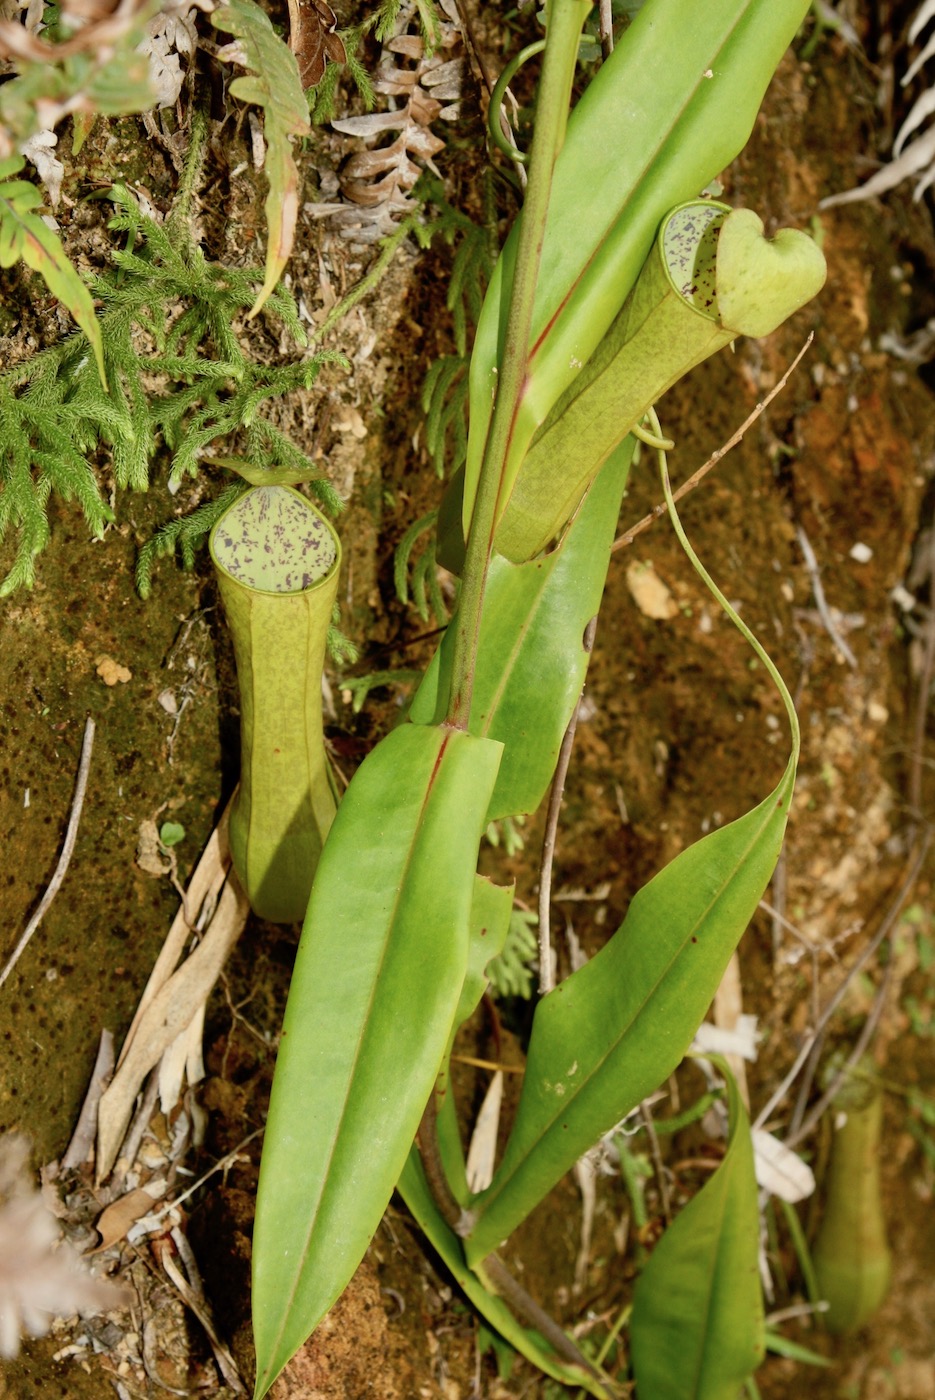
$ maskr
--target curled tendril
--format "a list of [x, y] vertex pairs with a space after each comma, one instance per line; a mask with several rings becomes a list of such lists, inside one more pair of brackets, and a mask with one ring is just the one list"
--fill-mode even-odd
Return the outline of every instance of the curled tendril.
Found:
[[509, 142], [500, 125], [500, 113], [506, 91], [515, 74], [526, 61], [543, 51], [546, 41], [542, 39], [527, 46], [511, 59], [498, 78], [491, 95], [488, 112], [488, 127], [491, 138], [496, 146], [511, 159], [525, 164], [528, 159], [528, 153], [519, 150]]

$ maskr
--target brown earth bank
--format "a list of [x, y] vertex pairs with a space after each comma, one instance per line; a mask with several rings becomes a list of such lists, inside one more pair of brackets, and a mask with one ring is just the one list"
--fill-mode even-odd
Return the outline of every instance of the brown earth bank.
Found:
[[[681, 509], [687, 531], [717, 582], [771, 652], [794, 692], [803, 730], [803, 755], [785, 850], [769, 898], [799, 934], [761, 911], [739, 949], [744, 1011], [760, 1018], [761, 1053], [747, 1071], [753, 1112], [764, 1105], [794, 1059], [813, 1016], [880, 925], [904, 879], [914, 833], [932, 809], [925, 660], [935, 437], [929, 371], [887, 350], [935, 314], [935, 239], [930, 208], [903, 186], [885, 199], [819, 213], [818, 200], [864, 175], [882, 72], [829, 32], [809, 56], [786, 56], [745, 153], [722, 177], [725, 199], [759, 210], [768, 228], [803, 226], [821, 240], [830, 270], [826, 291], [767, 342], [740, 342], [668, 394], [660, 408], [678, 481], [723, 444], [784, 372], [810, 332], [816, 338], [787, 386]], [[104, 1026], [122, 1038], [179, 901], [170, 879], [149, 876], [135, 862], [141, 823], [170, 816], [185, 827], [176, 873], [183, 886], [237, 780], [237, 702], [231, 650], [207, 561], [188, 575], [163, 562], [149, 603], [133, 591], [134, 554], [158, 523], [205, 492], [171, 502], [163, 488], [119, 501], [118, 525], [90, 545], [74, 507], [53, 505], [53, 546], [41, 557], [37, 586], [6, 601], [0, 664], [0, 821], [6, 938], [11, 948], [54, 871], [70, 804], [86, 714], [98, 727], [83, 820], [66, 882], [0, 996], [0, 1130], [27, 1133], [37, 1165], [60, 1157], [75, 1123]], [[779, 778], [789, 747], [780, 700], [764, 670], [706, 593], [663, 520], [613, 557], [558, 835], [556, 920], [591, 954], [608, 938], [641, 884], [692, 840], [756, 805]], [[404, 246], [378, 290], [341, 330], [350, 372], [333, 369], [286, 410], [350, 502], [340, 526], [347, 558], [341, 623], [363, 650], [355, 674], [423, 664], [429, 627], [394, 601], [392, 552], [407, 526], [437, 503], [439, 486], [420, 436], [420, 389], [427, 362], [453, 347], [445, 301], [450, 252]], [[832, 1341], [806, 1316], [781, 1324], [784, 1335], [828, 1357], [826, 1371], [773, 1355], [756, 1376], [763, 1397], [924, 1400], [935, 1397], [932, 1166], [935, 1144], [908, 1107], [909, 1090], [933, 1095], [930, 860], [903, 901], [912, 914], [892, 948], [874, 1055], [889, 1091], [880, 1161], [894, 1270], [888, 1301], [856, 1335]], [[473, 1315], [395, 1199], [351, 1287], [272, 1391], [277, 1400], [552, 1397], [560, 1391], [519, 1360], [499, 1370]], [[204, 1080], [196, 1093], [208, 1119], [202, 1148], [186, 1164], [195, 1175], [233, 1154], [188, 1205], [184, 1222], [220, 1335], [250, 1378], [249, 1254], [260, 1139], [268, 1099], [275, 1045], [299, 931], [250, 921], [207, 1008]], [[225, 1394], [201, 1326], [179, 1303], [146, 1242], [121, 1254], [136, 1291], [132, 1312], [60, 1329], [1, 1366], [0, 1393], [11, 1398], [173, 1394]], [[631, 1297], [635, 1267], [627, 1197], [619, 1176], [598, 1179], [594, 1243], [580, 1262], [581, 1193], [565, 1181], [511, 1241], [508, 1258], [534, 1296], [582, 1339], [601, 1339]], [[293, 288], [311, 306], [356, 280], [370, 257], [308, 219], [291, 265]], [[335, 672], [328, 739], [347, 773], [398, 714], [400, 693], [382, 688], [355, 714]], [[170, 163], [133, 122], [101, 122], [91, 145], [103, 179], [116, 148], [163, 207], [174, 184]], [[202, 229], [214, 258], [242, 260], [261, 196], [242, 176], [231, 181], [224, 224], [206, 201]], [[529, 1009], [511, 1003], [473, 1025], [462, 1046], [476, 1057], [521, 1062]], [[830, 1023], [825, 1055], [854, 1044], [884, 971], [873, 958]], [[468, 118], [437, 161], [454, 198], [477, 208], [476, 130]], [[695, 1129], [661, 1145], [677, 1205], [703, 1184], [704, 1140]], [[485, 851], [484, 867], [516, 875], [518, 897], [534, 909], [542, 816], [526, 824], [524, 852]], [[771, 1242], [776, 1313], [802, 1303], [803, 1283], [779, 1212]], [[660, 491], [647, 457], [633, 473], [620, 524], [624, 531], [655, 505]], [[2, 348], [8, 362], [42, 339], [42, 308], [27, 308]], [[634, 600], [634, 578], [642, 569], [667, 589], [667, 617], [653, 617]], [[456, 1086], [466, 1133], [488, 1081], [465, 1067]], [[210, 169], [238, 167], [244, 139], [229, 128], [214, 133]], [[826, 630], [803, 549], [810, 546], [847, 658]], [[73, 256], [99, 253], [101, 228], [77, 217], [67, 236]], [[863, 8], [856, 17], [869, 45], [904, 18]], [[821, 1175], [831, 1129], [827, 1116], [800, 1148]], [[310, 178], [338, 162], [342, 143], [324, 135], [309, 156]], [[682, 1106], [698, 1094], [697, 1071], [678, 1073]], [[508, 37], [489, 14], [482, 32], [495, 54]], [[649, 1182], [650, 1234], [662, 1221], [659, 1193]], [[4, 273], [4, 300], [26, 296], [24, 281]], [[93, 1218], [90, 1185], [67, 1183]], [[174, 716], [159, 701], [167, 689], [187, 704]], [[164, 1146], [172, 1126], [156, 1118], [151, 1135]], [[806, 1202], [802, 1223], [813, 1231], [817, 1208]], [[773, 1120], [786, 1125], [796, 1091]], [[115, 681], [104, 657], [129, 673]]]

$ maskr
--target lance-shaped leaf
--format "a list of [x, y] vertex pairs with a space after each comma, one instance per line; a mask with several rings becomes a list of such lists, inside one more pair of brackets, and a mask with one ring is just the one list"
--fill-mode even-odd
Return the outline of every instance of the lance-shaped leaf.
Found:
[[232, 95], [263, 108], [267, 150], [265, 170], [270, 187], [265, 205], [268, 238], [264, 282], [250, 316], [256, 315], [276, 286], [292, 250], [299, 207], [299, 175], [292, 153], [291, 138], [309, 135], [308, 109], [294, 54], [274, 30], [266, 12], [253, 0], [230, 0], [213, 15], [214, 26], [235, 35], [241, 42], [248, 66], [255, 76], [236, 78], [230, 85]]
[[20, 259], [42, 276], [50, 292], [62, 302], [86, 336], [93, 353], [102, 385], [107, 388], [101, 333], [91, 294], [67, 256], [58, 236], [34, 210], [44, 202], [41, 192], [29, 181], [10, 178], [22, 168], [24, 161], [21, 156], [14, 156], [0, 162], [0, 267], [8, 268]]
[[806, 233], [784, 229], [771, 241], [764, 236], [762, 221], [755, 213], [697, 199], [676, 208], [664, 219], [652, 251], [630, 296], [592, 359], [563, 394], [536, 435], [516, 479], [514, 489], [494, 541], [498, 552], [519, 563], [542, 551], [570, 517], [588, 484], [610, 453], [659, 397], [688, 371], [740, 335], [762, 336], [771, 332], [819, 291], [827, 275], [823, 253]]
[[775, 866], [784, 833], [795, 774], [795, 754], [775, 791], [753, 811], [688, 848], [636, 894], [621, 927], [598, 954], [540, 1001], [535, 1014], [522, 1093], [514, 1127], [495, 1179], [476, 1205], [477, 1219], [465, 1246], [469, 1264], [478, 1262], [504, 1240], [584, 1152], [646, 1097], [679, 1064], [714, 995], [730, 957], [755, 910]]
[[[696, 195], [744, 148], [772, 73], [808, 9], [808, 0], [648, 0], [585, 92], [572, 115], [556, 167], [530, 337], [526, 391], [513, 427], [503, 506], [534, 432], [601, 342], [631, 290], [666, 211]], [[470, 370], [470, 426], [463, 512], [465, 535], [470, 520], [497, 381], [518, 236], [514, 226], [491, 281], [477, 331]]]
[[468, 935], [478, 845], [500, 757], [500, 745], [453, 730], [405, 725], [384, 739], [359, 768], [342, 802], [319, 863], [289, 993], [264, 1145], [253, 1248], [253, 1313], [257, 1358], [257, 1396], [261, 1396], [346, 1286], [373, 1235], [402, 1169], [446, 1048], [467, 967]]
[[717, 1170], [666, 1231], [636, 1284], [630, 1328], [631, 1359], [640, 1400], [736, 1400], [743, 1384], [762, 1361], [764, 1353], [764, 1316], [758, 1266], [759, 1227], [757, 1189], [749, 1121], [733, 1077], [722, 1064], [729, 1090], [730, 1134], [725, 1157]]
[[[517, 567], [496, 555], [491, 560], [481, 621], [470, 726], [473, 733], [502, 741], [506, 747], [488, 815], [489, 820], [535, 811], [551, 781], [565, 729], [581, 691], [589, 658], [582, 641], [585, 627], [599, 610], [622, 495], [628, 475], [632, 441], [622, 445], [598, 476], [559, 547], [548, 556]], [[451, 625], [412, 703], [410, 717], [417, 723], [436, 723], [444, 716], [447, 703], [455, 631]]]
[[413, 1149], [399, 1180], [398, 1189], [413, 1216], [452, 1276], [481, 1316], [517, 1351], [547, 1375], [568, 1385], [582, 1388], [598, 1400], [607, 1400], [613, 1392], [585, 1369], [561, 1359], [539, 1334], [519, 1323], [503, 1300], [488, 1289], [480, 1278], [466, 1266], [460, 1241], [442, 1217], [427, 1186], [418, 1153]]

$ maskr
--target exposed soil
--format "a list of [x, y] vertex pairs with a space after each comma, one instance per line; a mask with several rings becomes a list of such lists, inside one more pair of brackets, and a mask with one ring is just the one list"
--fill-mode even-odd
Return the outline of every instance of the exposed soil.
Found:
[[[927, 600], [928, 575], [911, 571], [913, 551], [932, 522], [935, 425], [929, 372], [880, 349], [881, 335], [906, 336], [935, 313], [935, 236], [930, 208], [902, 188], [886, 199], [817, 214], [818, 201], [864, 174], [855, 153], [871, 150], [876, 75], [831, 35], [808, 62], [790, 54], [780, 68], [747, 151], [722, 178], [727, 200], [759, 210], [768, 227], [809, 226], [822, 240], [831, 275], [824, 294], [766, 342], [740, 342], [668, 394], [661, 409], [678, 481], [722, 444], [782, 374], [811, 330], [816, 340], [785, 390], [681, 510], [686, 529], [715, 578], [767, 646], [796, 694], [804, 748], [786, 848], [769, 898], [813, 945], [814, 957], [763, 911], [740, 945], [744, 1010], [759, 1016], [764, 1042], [748, 1076], [753, 1111], [763, 1106], [793, 1060], [812, 1016], [874, 933], [904, 878], [914, 825], [932, 810], [930, 764], [913, 739], [926, 616], [892, 599], [899, 584]], [[98, 730], [84, 815], [67, 880], [0, 997], [0, 1130], [28, 1133], [37, 1165], [61, 1156], [84, 1096], [102, 1027], [122, 1038], [179, 901], [173, 886], [134, 864], [140, 825], [160, 811], [185, 825], [177, 878], [184, 884], [237, 780], [236, 679], [208, 561], [188, 575], [162, 563], [150, 603], [133, 589], [135, 549], [187, 498], [170, 501], [161, 484], [147, 496], [125, 497], [104, 542], [89, 545], [75, 507], [56, 505], [36, 589], [5, 602], [6, 644], [0, 651], [0, 816], [6, 943], [11, 948], [54, 871], [69, 810], [86, 714]], [[758, 803], [780, 777], [788, 749], [781, 703], [764, 670], [710, 600], [662, 521], [612, 561], [558, 837], [556, 915], [590, 954], [614, 931], [637, 888], [687, 844]], [[318, 452], [349, 505], [340, 525], [347, 559], [341, 625], [364, 649], [356, 674], [424, 663], [428, 627], [393, 600], [392, 553], [406, 526], [437, 503], [439, 486], [418, 433], [425, 363], [453, 346], [445, 302], [448, 250], [420, 254], [406, 245], [377, 292], [341, 331], [351, 372], [332, 370], [288, 407], [289, 429]], [[784, 1324], [785, 1335], [829, 1357], [826, 1372], [771, 1356], [756, 1378], [763, 1397], [935, 1400], [932, 1138], [924, 1152], [903, 1092], [935, 1093], [934, 989], [922, 938], [932, 917], [929, 861], [907, 899], [919, 912], [897, 943], [873, 1054], [889, 1086], [882, 1154], [885, 1212], [895, 1264], [889, 1299], [858, 1335], [833, 1342], [807, 1318]], [[558, 1393], [522, 1362], [499, 1377], [492, 1352], [479, 1353], [477, 1323], [394, 1200], [354, 1283], [274, 1389], [276, 1400], [547, 1397]], [[262, 1126], [297, 931], [251, 921], [208, 1007], [205, 1042], [207, 1134], [190, 1170], [205, 1170]], [[511, 1242], [509, 1257], [532, 1293], [579, 1336], [600, 1340], [632, 1293], [634, 1251], [620, 1251], [627, 1199], [619, 1178], [600, 1178], [591, 1258], [574, 1284], [582, 1208], [576, 1185], [564, 1182]], [[171, 1298], [140, 1285], [144, 1313], [159, 1317], [146, 1374], [114, 1375], [115, 1340], [54, 1360], [76, 1332], [67, 1326], [1, 1367], [0, 1396], [86, 1398], [165, 1393], [224, 1394], [199, 1325]], [[257, 1137], [192, 1200], [186, 1226], [220, 1333], [250, 1379], [249, 1254], [260, 1142]], [[308, 220], [291, 266], [294, 290], [311, 308], [357, 279], [368, 259]], [[328, 730], [338, 764], [348, 772], [398, 712], [398, 694], [383, 688], [356, 715], [332, 673], [335, 708]], [[248, 177], [230, 178], [223, 224], [208, 199], [202, 224], [212, 257], [243, 260], [258, 198]], [[131, 122], [103, 123], [94, 149], [105, 153], [110, 132], [163, 208], [172, 192], [172, 168]], [[528, 1008], [505, 1006], [501, 1035], [481, 1016], [468, 1037], [473, 1054], [520, 1062]], [[828, 1050], [855, 1042], [882, 973], [874, 958], [831, 1022]], [[542, 815], [527, 823], [523, 854], [484, 851], [485, 866], [516, 874], [519, 897], [534, 908]], [[634, 561], [651, 565], [678, 605], [667, 621], [642, 614], [626, 581]], [[700, 1186], [698, 1131], [663, 1144], [677, 1202]], [[778, 1311], [803, 1299], [794, 1254], [781, 1225], [773, 1261]], [[820, 618], [798, 531], [804, 531], [853, 664], [837, 648]], [[658, 485], [646, 462], [632, 474], [621, 530], [656, 505]], [[441, 171], [473, 199], [465, 130]], [[466, 1129], [487, 1080], [465, 1068], [456, 1087]], [[9, 360], [39, 331], [27, 305], [3, 344]], [[801, 1147], [819, 1172], [828, 1148], [824, 1127]], [[97, 670], [104, 656], [129, 669], [129, 679], [108, 686]], [[213, 160], [236, 169], [229, 134], [215, 133]], [[188, 701], [177, 724], [157, 698], [167, 689]], [[698, 1091], [692, 1068], [678, 1075], [683, 1107]], [[335, 154], [326, 137], [310, 162], [319, 172]], [[24, 296], [24, 285], [4, 274], [4, 299]], [[662, 1211], [652, 1183], [647, 1198], [657, 1225]], [[151, 1281], [159, 1266], [140, 1255]]]

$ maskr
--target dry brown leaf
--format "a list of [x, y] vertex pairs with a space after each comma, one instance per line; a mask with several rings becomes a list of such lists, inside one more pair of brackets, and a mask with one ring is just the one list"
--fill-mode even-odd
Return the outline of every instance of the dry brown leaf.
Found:
[[[250, 907], [232, 871], [227, 837], [228, 807], [197, 866], [186, 893], [186, 903], [193, 916], [217, 903], [198, 946], [178, 970], [174, 971], [192, 931], [182, 909], [176, 917], [146, 987], [122, 1049], [115, 1077], [102, 1097], [98, 1119], [97, 1174], [99, 1181], [111, 1171], [129, 1122], [137, 1094], [145, 1077], [179, 1037], [184, 1038], [186, 1063], [194, 1070], [196, 1060], [189, 1037], [193, 1021], [199, 1020], [208, 995], [229, 952], [243, 928]], [[167, 1081], [173, 1072], [167, 1067]]]
[[102, 1097], [99, 1116], [97, 1168], [98, 1180], [106, 1176], [112, 1168], [131, 1117], [136, 1097], [145, 1077], [177, 1037], [186, 1033], [194, 1017], [198, 1016], [230, 951], [243, 929], [249, 910], [249, 904], [235, 876], [231, 871], [205, 936], [191, 955], [153, 998], [137, 1026], [132, 1043], [126, 1048], [114, 1079]]
[[[433, 159], [445, 144], [430, 128], [433, 121], [454, 117], [464, 66], [463, 58], [451, 58], [451, 50], [461, 42], [459, 28], [448, 19], [441, 21], [441, 50], [448, 51], [426, 59], [424, 42], [420, 34], [406, 31], [416, 21], [414, 4], [404, 4], [398, 19], [400, 31], [385, 43], [384, 58], [374, 81], [374, 91], [397, 101], [397, 110], [347, 118], [332, 123], [337, 131], [364, 141], [371, 149], [352, 154], [341, 173], [342, 192], [351, 205], [324, 208], [315, 212], [338, 219], [349, 237], [367, 243], [392, 232], [399, 221], [412, 207], [411, 191], [426, 165], [434, 171]], [[389, 133], [393, 137], [388, 143], [380, 144]]]
[[93, 1254], [104, 1250], [123, 1239], [132, 1225], [151, 1210], [155, 1202], [160, 1196], [155, 1196], [143, 1186], [128, 1192], [106, 1207], [96, 1222], [96, 1227], [100, 1235], [100, 1242], [88, 1253]]
[[296, 58], [303, 90], [316, 86], [324, 74], [327, 58], [341, 64], [346, 63], [347, 57], [344, 43], [336, 31], [337, 21], [336, 15], [326, 0], [288, 0], [290, 23], [289, 45]]

